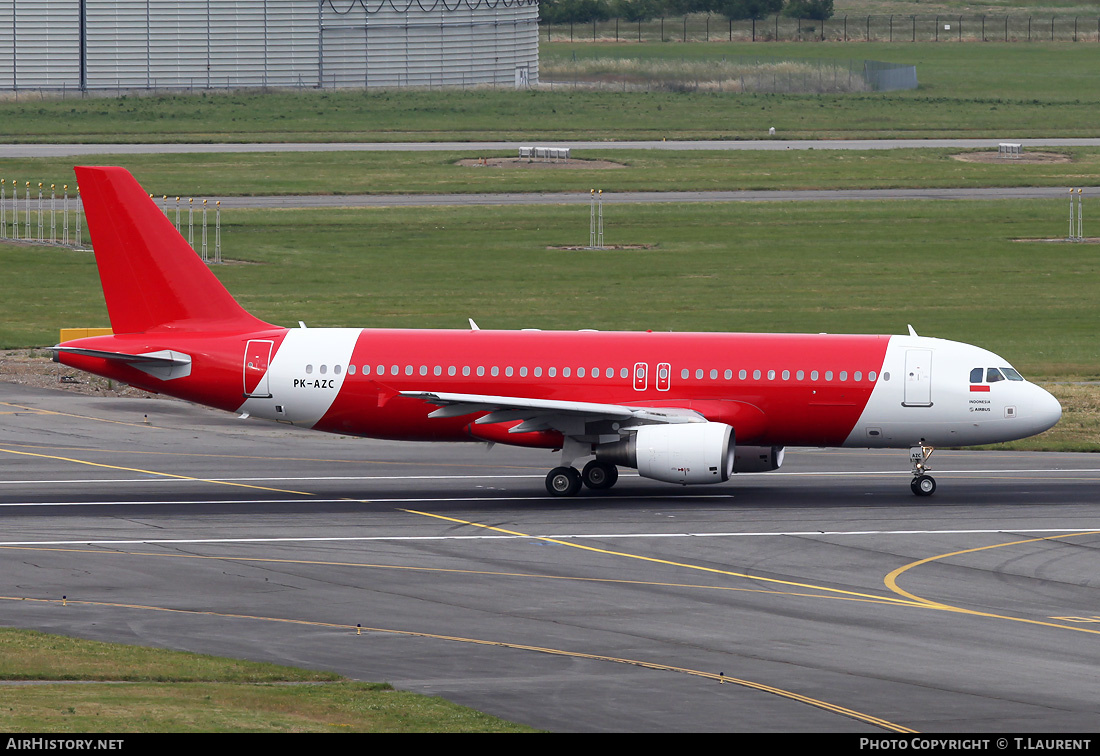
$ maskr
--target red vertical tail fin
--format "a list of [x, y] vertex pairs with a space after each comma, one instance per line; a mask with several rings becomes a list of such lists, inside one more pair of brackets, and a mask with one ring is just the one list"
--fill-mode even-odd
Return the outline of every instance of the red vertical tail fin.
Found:
[[271, 327], [248, 313], [237, 303], [128, 171], [117, 167], [75, 167], [76, 173], [112, 328], [116, 334], [141, 333], [153, 330], [253, 331]]

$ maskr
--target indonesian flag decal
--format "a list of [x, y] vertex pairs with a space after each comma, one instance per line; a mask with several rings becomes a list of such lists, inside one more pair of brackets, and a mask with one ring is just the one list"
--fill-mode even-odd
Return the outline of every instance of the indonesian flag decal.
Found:
[[990, 392], [990, 386], [988, 385], [970, 385], [970, 392]]

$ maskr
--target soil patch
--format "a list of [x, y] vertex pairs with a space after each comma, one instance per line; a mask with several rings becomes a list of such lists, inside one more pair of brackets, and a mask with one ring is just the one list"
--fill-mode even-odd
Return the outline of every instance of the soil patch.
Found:
[[584, 250], [599, 251], [630, 250], [646, 250], [653, 249], [657, 246], [653, 244], [623, 244], [621, 245], [605, 245], [600, 248], [596, 248], [585, 245], [555, 246], [548, 246], [547, 250], [568, 251], [580, 251]]
[[990, 164], [1047, 164], [1072, 162], [1072, 157], [1061, 153], [1040, 151], [1026, 151], [1014, 156], [1002, 155], [995, 151], [987, 152], [969, 152], [952, 155], [954, 159], [966, 162], [970, 162]]
[[1075, 239], [1073, 240], [1063, 237], [1056, 238], [1022, 238], [1012, 239], [1016, 242], [1034, 242], [1057, 243], [1074, 243], [1095, 244], [1100, 243], [1100, 237], [1085, 237], [1079, 240]]
[[52, 361], [47, 350], [37, 350], [19, 349], [0, 351], [0, 381], [43, 388], [64, 390], [86, 395], [110, 397], [136, 397], [149, 398], [157, 395], [75, 369]]
[[555, 169], [559, 170], [580, 169], [606, 169], [625, 168], [625, 165], [611, 161], [572, 158], [565, 160], [538, 159], [514, 157], [492, 157], [488, 158], [473, 158], [458, 160], [457, 165], [472, 167], [518, 168], [536, 170]]

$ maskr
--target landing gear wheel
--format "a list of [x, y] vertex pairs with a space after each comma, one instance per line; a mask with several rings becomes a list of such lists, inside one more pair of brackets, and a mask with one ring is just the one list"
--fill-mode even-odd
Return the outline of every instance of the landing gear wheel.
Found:
[[584, 485], [593, 490], [609, 489], [617, 482], [618, 474], [616, 466], [599, 460], [592, 460], [586, 464], [581, 474]]
[[582, 484], [581, 475], [574, 467], [560, 466], [550, 471], [546, 478], [546, 488], [551, 495], [563, 497], [574, 496], [580, 491]]
[[921, 475], [913, 478], [911, 484], [911, 488], [914, 494], [918, 496], [930, 496], [936, 491], [936, 482], [930, 475]]

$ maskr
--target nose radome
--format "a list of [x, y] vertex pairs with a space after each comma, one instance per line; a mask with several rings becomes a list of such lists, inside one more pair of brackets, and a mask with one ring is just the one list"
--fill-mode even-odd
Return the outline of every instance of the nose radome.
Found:
[[1062, 418], [1062, 407], [1056, 398], [1044, 389], [1033, 384], [1032, 387], [1033, 391], [1030, 400], [1031, 412], [1036, 428], [1034, 433], [1040, 433], [1052, 427]]

